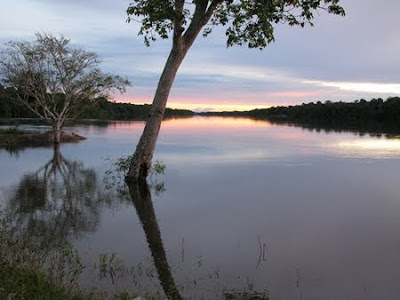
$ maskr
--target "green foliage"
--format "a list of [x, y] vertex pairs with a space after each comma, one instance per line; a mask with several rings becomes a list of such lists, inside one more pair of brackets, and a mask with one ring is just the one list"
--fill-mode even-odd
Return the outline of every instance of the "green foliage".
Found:
[[166, 165], [161, 162], [162, 161], [156, 160], [157, 161], [153, 162], [152, 167], [150, 173], [150, 178], [149, 178], [151, 183], [150, 186], [154, 191], [156, 196], [160, 196], [162, 193], [166, 191], [165, 182], [163, 181], [159, 182], [158, 180], [158, 176], [163, 175], [165, 175], [166, 169]]
[[[106, 176], [103, 180], [107, 189], [115, 189], [119, 195], [127, 195], [125, 180], [126, 175], [130, 167], [130, 165], [133, 155], [129, 155], [127, 156], [123, 156], [115, 160], [107, 159], [111, 161], [112, 165], [110, 169], [105, 172]], [[152, 165], [150, 172], [149, 171], [150, 177], [150, 189], [153, 189], [156, 195], [159, 196], [166, 190], [164, 181], [159, 181], [159, 176], [165, 175], [166, 169], [166, 165], [161, 161], [155, 160]]]
[[249, 48], [263, 48], [274, 41], [274, 25], [283, 23], [292, 26], [298, 26], [313, 25], [314, 14], [322, 10], [341, 16], [345, 15], [345, 11], [339, 4], [339, 0], [219, 0], [195, 0], [187, 3], [181, 0], [172, 1], [156, 0], [134, 0], [127, 9], [128, 21], [137, 20], [142, 24], [138, 34], [144, 36], [144, 41], [147, 46], [158, 38], [167, 39], [170, 32], [175, 31], [174, 36], [190, 36], [194, 31], [198, 31], [205, 26], [202, 36], [206, 36], [212, 32], [213, 27], [221, 25], [226, 27], [227, 46], [240, 45], [246, 44]]
[[158, 160], [156, 160], [153, 164], [152, 168], [151, 173], [158, 175], [164, 175], [166, 170], [166, 165], [161, 162]]
[[[102, 98], [97, 101], [93, 102], [87, 110], [81, 114], [80, 118], [85, 119], [127, 120], [137, 119], [140, 120], [144, 120], [148, 117], [151, 107], [152, 106], [148, 104], [138, 105], [127, 103], [119, 103], [108, 101]], [[167, 108], [165, 114], [166, 118], [170, 117], [183, 116], [193, 116], [193, 112], [189, 110], [177, 109], [171, 109]]]
[[[142, 105], [138, 105], [127, 103], [119, 103], [108, 101], [107, 98], [100, 97], [94, 101], [90, 100], [82, 101], [81, 105], [80, 105], [73, 110], [78, 112], [73, 115], [79, 115], [79, 119], [90, 119], [113, 120], [130, 120], [134, 119], [141, 120], [145, 120], [148, 116], [150, 111], [151, 105], [147, 104]], [[21, 105], [15, 95], [13, 90], [9, 88], [7, 89], [0, 84], [0, 118], [32, 118], [37, 117], [28, 109]], [[193, 112], [189, 110], [179, 109], [173, 109], [167, 108], [165, 112], [165, 117], [194, 116]]]
[[323, 129], [346, 130], [356, 130], [362, 132], [374, 132], [400, 134], [400, 97], [392, 97], [385, 100], [380, 98], [367, 101], [363, 99], [357, 100], [353, 102], [333, 102], [328, 100], [323, 103], [319, 101], [315, 103], [313, 102], [305, 104], [292, 106], [279, 106], [266, 109], [258, 109], [242, 112], [232, 112], [202, 113], [202, 115], [242, 116], [257, 118], [265, 118], [275, 122], [284, 122], [301, 124], [306, 126]]
[[[78, 287], [77, 282], [85, 267], [92, 268], [94, 266], [83, 266], [77, 250], [68, 242], [62, 239], [57, 239], [35, 238], [28, 234], [23, 235], [18, 226], [12, 227], [16, 220], [12, 215], [0, 210], [0, 299], [33, 300], [52, 299], [79, 300], [100, 300], [109, 299], [122, 300], [133, 299], [139, 295], [135, 293], [124, 291], [118, 291], [114, 296], [94, 289], [88, 292]], [[125, 263], [114, 254], [110, 255], [104, 254], [100, 256], [100, 271], [102, 275], [117, 278], [128, 269]]]
[[0, 299], [36, 300], [41, 300], [46, 299], [51, 300], [55, 299], [72, 300], [103, 300], [107, 299], [124, 300], [129, 300], [134, 299], [138, 296], [137, 293], [122, 291], [117, 292], [112, 298], [102, 293], [94, 291], [89, 293], [77, 288], [72, 289], [52, 282], [43, 270], [32, 267], [20, 267], [16, 264], [11, 265], [6, 262], [0, 260]]
[[4, 134], [17, 135], [29, 133], [26, 131], [21, 129], [16, 126], [14, 127], [12, 127], [4, 129], [0, 129], [0, 134]]
[[16, 150], [17, 146], [16, 136], [27, 134], [28, 134], [28, 132], [24, 130], [20, 129], [16, 126], [12, 127], [11, 127], [4, 129], [0, 129], [0, 145], [4, 146], [5, 149], [10, 152], [14, 152]]
[[139, 32], [139, 35], [144, 35], [144, 40], [146, 45], [149, 46], [151, 41], [155, 41], [157, 35], [163, 39], [168, 38], [168, 34], [173, 28], [173, 21], [175, 13], [173, 1], [146, 0], [134, 0], [134, 2], [129, 6], [127, 10], [128, 18], [128, 22], [132, 21], [130, 16], [143, 17], [141, 21], [142, 25]]
[[27, 268], [20, 268], [15, 265], [11, 265], [0, 261], [0, 299], [38, 299], [89, 299], [89, 297], [85, 297], [79, 292], [67, 289], [50, 282], [44, 273], [38, 269], [26, 267]]
[[0, 118], [16, 118], [23, 117], [30, 118], [37, 116], [24, 105], [19, 101], [15, 89], [10, 87], [6, 88], [0, 84]]
[[352, 102], [334, 102], [330, 101], [304, 104], [295, 106], [282, 107], [282, 106], [275, 107], [268, 109], [254, 110], [249, 112], [251, 116], [258, 117], [263, 116], [283, 118], [290, 120], [305, 121], [319, 120], [327, 122], [332, 121], [340, 122], [343, 121], [369, 121], [380, 122], [385, 121], [400, 122], [400, 97], [391, 97], [385, 101], [380, 98], [367, 101], [363, 99]]
[[[112, 164], [112, 169], [108, 170], [105, 174], [114, 174], [118, 175], [119, 178], [125, 178], [127, 172], [128, 172], [133, 155], [129, 155], [127, 156], [123, 156], [119, 158], [116, 159]], [[151, 169], [150, 174], [155, 176], [160, 175], [164, 175], [166, 170], [166, 165], [157, 159], [152, 165]]]
[[303, 27], [308, 24], [313, 26], [314, 11], [321, 10], [325, 10], [335, 14], [344, 15], [344, 10], [338, 4], [339, 0], [315, 0], [311, 1], [307, 0], [296, 0], [270, 1], [260, 0], [256, 1], [252, 0], [244, 0], [236, 2], [225, 2], [218, 7], [219, 13], [211, 20], [212, 24], [219, 25], [228, 25], [226, 32], [228, 46], [247, 44], [249, 48], [264, 48], [270, 43], [274, 41], [274, 24], [284, 23], [293, 26], [299, 26]]
[[[33, 239], [29, 236], [22, 235], [18, 228], [11, 227], [11, 219], [2, 216], [6, 213], [2, 211], [0, 222], [0, 299], [87, 299], [76, 289], [74, 284], [79, 274], [75, 272], [75, 263], [80, 260], [75, 251], [71, 250], [70, 244], [66, 243], [60, 243], [56, 252], [51, 251], [48, 241]], [[51, 274], [45, 271], [46, 267]]]

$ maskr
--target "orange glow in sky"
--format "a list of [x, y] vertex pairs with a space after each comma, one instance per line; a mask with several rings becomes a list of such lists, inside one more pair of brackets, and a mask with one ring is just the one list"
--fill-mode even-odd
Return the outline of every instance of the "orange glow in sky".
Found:
[[[212, 96], [206, 94], [202, 95], [181, 96], [177, 95], [171, 95], [167, 103], [167, 107], [177, 109], [188, 109], [194, 111], [247, 111], [247, 110], [268, 108], [272, 106], [281, 106], [292, 105], [294, 101], [302, 103], [303, 102], [310, 102], [313, 98], [323, 99], [324, 97], [320, 91], [281, 90], [281, 91], [269, 92], [265, 93], [246, 91], [242, 93], [229, 93], [229, 91], [214, 92]], [[137, 104], [151, 104], [152, 100], [152, 96], [138, 95], [134, 96], [126, 94], [122, 95], [115, 95], [114, 101], [119, 102]]]
[[254, 104], [239, 104], [231, 103], [233, 104], [225, 103], [214, 103], [205, 101], [204, 103], [198, 102], [200, 103], [180, 102], [172, 102], [167, 104], [168, 108], [179, 109], [187, 109], [195, 111], [245, 111], [254, 109], [259, 108], [267, 108], [272, 105]]
[[[168, 101], [167, 106], [168, 108], [177, 109], [187, 109], [195, 111], [235, 111], [233, 110], [241, 111], [245, 111], [254, 109], [259, 108], [267, 108], [273, 106], [272, 104], [252, 103], [233, 101], [230, 102], [225, 100], [222, 101], [218, 100], [196, 99], [172, 99]], [[113, 101], [117, 102], [137, 104], [151, 104], [151, 99], [142, 97], [140, 98], [133, 98], [130, 96], [119, 95], [118, 97], [114, 97]]]
[[249, 118], [241, 117], [203, 117], [197, 116], [193, 118], [186, 118], [168, 119], [164, 120], [162, 124], [162, 128], [184, 128], [186, 129], [190, 127], [199, 128], [215, 128], [224, 128], [228, 127], [231, 128], [235, 127], [237, 128], [260, 127], [270, 127], [272, 126], [270, 122], [265, 120], [258, 120]]

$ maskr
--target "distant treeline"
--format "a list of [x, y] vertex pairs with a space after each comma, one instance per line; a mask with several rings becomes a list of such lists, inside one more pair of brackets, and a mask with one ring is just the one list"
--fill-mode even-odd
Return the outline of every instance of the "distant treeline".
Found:
[[400, 97], [388, 98], [386, 101], [380, 98], [367, 101], [363, 99], [352, 102], [335, 102], [329, 101], [304, 104], [300, 105], [283, 107], [283, 106], [274, 107], [267, 109], [257, 109], [249, 111], [249, 115], [256, 117], [283, 118], [291, 121], [308, 122], [314, 121], [333, 122], [340, 122], [344, 121], [349, 122], [371, 121], [380, 122], [389, 120], [395, 122], [400, 121]]
[[[292, 106], [279, 106], [266, 109], [256, 109], [248, 111], [212, 112], [203, 112], [197, 114], [208, 116], [238, 116], [255, 118], [260, 119], [267, 119], [276, 123], [286, 123], [297, 124], [305, 127], [328, 130], [355, 130], [361, 132], [379, 132], [400, 134], [400, 97], [392, 97], [385, 100], [379, 98], [368, 101], [363, 99], [352, 102], [335, 102], [329, 101], [304, 104]], [[146, 119], [151, 106], [147, 104], [139, 105], [111, 102], [106, 99], [98, 99], [90, 104], [80, 115], [80, 119], [122, 120], [141, 119]], [[36, 116], [12, 96], [15, 91], [0, 85], [0, 118], [34, 118]], [[166, 109], [165, 117], [193, 116], [194, 112], [188, 110]]]
[[[149, 113], [151, 106], [150, 104], [136, 105], [137, 104], [123, 103], [111, 102], [105, 99], [100, 99], [100, 100], [93, 102], [83, 113], [80, 117], [82, 119], [92, 119], [115, 120], [146, 119]], [[164, 116], [165, 118], [174, 117], [180, 117], [193, 116], [195, 113], [189, 110], [179, 109], [173, 109], [167, 108]]]
[[[146, 118], [152, 105], [146, 104], [142, 105], [138, 105], [126, 103], [118, 103], [109, 101], [106, 99], [102, 98], [90, 103], [82, 112], [79, 116], [80, 119], [91, 119], [114, 120], [146, 119]], [[33, 118], [38, 117], [34, 114], [13, 96], [15, 92], [13, 89], [4, 87], [0, 85], [0, 118]], [[189, 110], [177, 109], [172, 109], [166, 108], [165, 117], [194, 116], [193, 112]]]
[[315, 128], [323, 129], [346, 130], [353, 130], [373, 132], [400, 133], [400, 97], [392, 97], [385, 100], [380, 98], [367, 101], [363, 99], [352, 102], [337, 102], [327, 101], [323, 103], [319, 101], [295, 106], [279, 106], [266, 109], [258, 109], [241, 112], [237, 111], [231, 112], [218, 112], [200, 113], [203, 115], [240, 116], [262, 119], [267, 119], [277, 123], [293, 123]]

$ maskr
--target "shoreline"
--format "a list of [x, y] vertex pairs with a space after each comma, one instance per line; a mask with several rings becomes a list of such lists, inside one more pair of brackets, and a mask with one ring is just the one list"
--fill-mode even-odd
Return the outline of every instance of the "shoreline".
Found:
[[[19, 149], [17, 148], [31, 147], [50, 146], [54, 145], [54, 137], [52, 131], [48, 131], [43, 133], [34, 133], [30, 132], [14, 134], [12, 133], [0, 133], [0, 148], [4, 148]], [[61, 143], [72, 143], [81, 141], [86, 139], [86, 138], [75, 133], [67, 133], [63, 131], [61, 133]]]

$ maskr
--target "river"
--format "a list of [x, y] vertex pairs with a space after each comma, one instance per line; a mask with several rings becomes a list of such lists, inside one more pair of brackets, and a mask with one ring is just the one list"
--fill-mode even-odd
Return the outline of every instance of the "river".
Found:
[[[67, 128], [88, 138], [80, 143], [64, 144], [56, 151], [52, 148], [27, 148], [17, 151], [0, 150], [0, 202], [4, 211], [13, 211], [13, 226], [27, 228], [32, 225], [32, 236], [43, 237], [54, 235], [72, 242], [87, 267], [78, 282], [85, 288], [95, 287], [112, 292], [123, 289], [133, 290], [144, 296], [158, 294], [163, 298], [167, 285], [185, 299], [244, 299], [253, 295], [261, 299], [383, 299], [398, 299], [400, 294], [400, 184], [400, 140], [395, 137], [380, 136], [347, 132], [322, 131], [243, 118], [194, 117], [163, 121], [154, 159], [167, 168], [164, 174], [154, 174], [143, 191], [136, 193], [125, 186], [115, 164], [121, 158], [132, 154], [144, 125], [140, 121], [86, 123]], [[20, 128], [37, 129], [34, 125], [24, 124]], [[101, 259], [108, 262], [107, 268], [100, 268]]]

